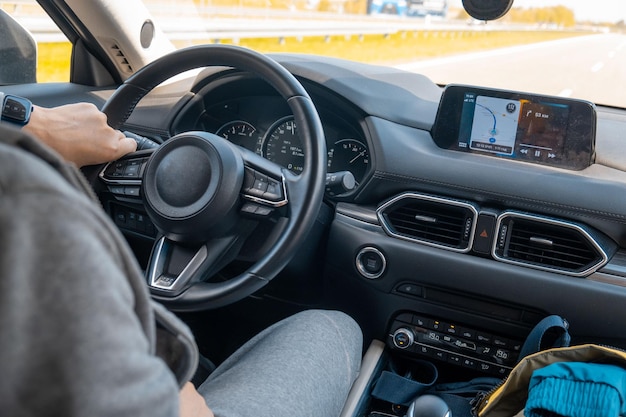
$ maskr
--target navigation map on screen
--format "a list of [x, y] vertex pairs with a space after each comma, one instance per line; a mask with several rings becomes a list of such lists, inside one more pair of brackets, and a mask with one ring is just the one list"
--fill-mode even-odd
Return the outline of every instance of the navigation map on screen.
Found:
[[470, 138], [470, 148], [483, 151], [512, 155], [514, 150], [520, 111], [522, 102], [518, 101], [484, 96], [477, 96], [475, 104], [475, 109]]
[[467, 92], [464, 96], [460, 123], [458, 143], [459, 149], [465, 149], [519, 159], [547, 162], [554, 159], [564, 157], [564, 148], [569, 112], [569, 106], [555, 103], [541, 102], [536, 102], [525, 99], [502, 98]]

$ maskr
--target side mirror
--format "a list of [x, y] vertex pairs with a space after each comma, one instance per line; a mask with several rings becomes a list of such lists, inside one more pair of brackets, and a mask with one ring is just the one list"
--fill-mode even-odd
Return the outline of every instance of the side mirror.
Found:
[[36, 82], [36, 64], [37, 48], [33, 36], [4, 10], [0, 9], [0, 64], [0, 85], [7, 84], [11, 84], [32, 83]]
[[469, 15], [475, 19], [484, 21], [495, 20], [502, 17], [509, 11], [513, 4], [513, 0], [462, 0], [463, 6]]

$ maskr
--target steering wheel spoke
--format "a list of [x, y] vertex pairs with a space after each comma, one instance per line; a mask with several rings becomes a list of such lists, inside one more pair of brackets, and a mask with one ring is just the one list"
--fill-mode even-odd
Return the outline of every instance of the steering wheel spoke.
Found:
[[[208, 255], [208, 251], [205, 244], [196, 249], [185, 248], [180, 246], [164, 237], [162, 237], [156, 241], [152, 251], [150, 262], [146, 274], [149, 287], [156, 292], [170, 295], [175, 295], [186, 289], [207, 263]], [[182, 265], [173, 265], [172, 257], [180, 258], [182, 257], [186, 258]]]
[[173, 297], [179, 295], [193, 285], [202, 282], [215, 273], [235, 256], [237, 249], [233, 250], [240, 240], [240, 236], [228, 236], [191, 246], [182, 245], [165, 237], [161, 237], [155, 242], [146, 274], [148, 284], [153, 293], [162, 295], [166, 297]]

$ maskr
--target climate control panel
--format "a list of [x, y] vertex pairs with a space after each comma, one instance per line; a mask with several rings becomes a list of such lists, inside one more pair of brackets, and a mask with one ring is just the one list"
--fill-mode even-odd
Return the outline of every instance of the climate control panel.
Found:
[[400, 313], [392, 323], [388, 337], [388, 345], [393, 349], [402, 351], [410, 355], [426, 357], [469, 368], [486, 373], [502, 376], [507, 375], [517, 362], [520, 350], [523, 342], [458, 324], [445, 321], [413, 313]]

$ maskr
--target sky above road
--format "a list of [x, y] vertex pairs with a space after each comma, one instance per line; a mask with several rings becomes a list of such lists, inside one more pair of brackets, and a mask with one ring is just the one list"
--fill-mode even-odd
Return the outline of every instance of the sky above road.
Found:
[[[515, 0], [512, 7], [547, 7], [557, 5], [563, 5], [574, 11], [577, 21], [609, 22], [614, 23], [620, 20], [626, 20], [626, 1], [622, 0]], [[451, 4], [457, 7], [462, 7], [462, 0], [452, 0]]]

